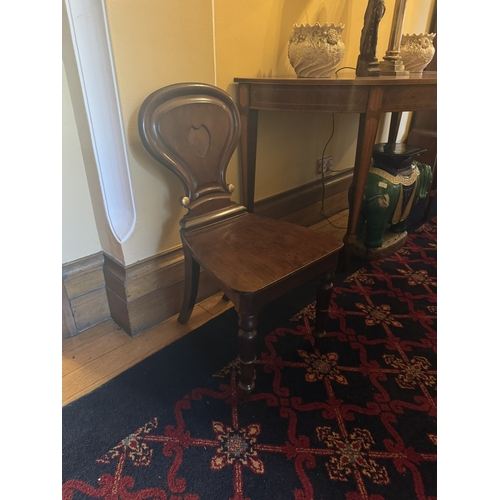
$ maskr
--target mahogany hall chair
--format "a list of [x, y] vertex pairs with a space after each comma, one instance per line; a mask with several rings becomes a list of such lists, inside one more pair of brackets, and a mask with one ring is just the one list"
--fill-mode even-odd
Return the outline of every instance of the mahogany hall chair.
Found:
[[257, 315], [264, 305], [310, 279], [320, 275], [316, 307], [315, 336], [323, 336], [332, 290], [332, 278], [343, 242], [335, 238], [298, 225], [249, 213], [246, 208], [230, 199], [234, 187], [226, 184], [226, 169], [238, 142], [240, 131], [240, 115], [232, 98], [224, 91], [214, 86], [198, 83], [169, 85], [152, 93], [142, 104], [138, 118], [141, 141], [153, 158], [176, 174], [184, 186], [186, 196], [180, 200], [187, 212], [180, 222], [180, 232], [185, 258], [185, 286], [183, 303], [178, 320], [182, 324], [188, 321], [195, 303], [198, 289], [200, 266], [216, 281], [239, 315], [238, 347], [241, 373], [238, 384], [245, 399], [254, 389], [254, 363], [256, 355]]

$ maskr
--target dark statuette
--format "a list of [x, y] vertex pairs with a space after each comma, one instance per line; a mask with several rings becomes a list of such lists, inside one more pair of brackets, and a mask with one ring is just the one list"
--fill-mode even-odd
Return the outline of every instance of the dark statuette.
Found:
[[386, 11], [384, 0], [369, 0], [364, 18], [364, 25], [361, 33], [360, 52], [357, 63], [356, 72], [356, 76], [380, 76], [380, 71], [376, 56], [376, 52], [378, 36], [378, 30], [379, 24]]

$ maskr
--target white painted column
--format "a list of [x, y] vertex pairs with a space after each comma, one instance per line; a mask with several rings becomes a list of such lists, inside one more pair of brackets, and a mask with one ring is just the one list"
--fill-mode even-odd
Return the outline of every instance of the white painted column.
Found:
[[126, 241], [133, 232], [136, 221], [136, 213], [131, 182], [121, 110], [114, 66], [113, 56], [106, 15], [105, 0], [65, 0], [75, 55], [78, 68], [100, 183], [106, 214], [112, 233], [119, 243]]

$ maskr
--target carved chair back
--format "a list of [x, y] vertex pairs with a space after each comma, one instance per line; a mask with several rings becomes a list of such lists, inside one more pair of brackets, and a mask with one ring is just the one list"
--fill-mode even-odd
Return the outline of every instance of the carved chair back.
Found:
[[179, 223], [187, 230], [212, 222], [216, 222], [247, 210], [229, 199], [235, 187], [226, 185], [226, 172], [228, 164], [239, 140], [240, 130], [240, 116], [236, 105], [230, 96], [222, 90], [207, 84], [191, 83], [174, 85], [160, 89], [150, 95], [143, 103], [139, 112], [139, 131], [143, 144], [152, 156], [176, 175], [181, 180], [186, 194], [180, 201], [189, 211]]

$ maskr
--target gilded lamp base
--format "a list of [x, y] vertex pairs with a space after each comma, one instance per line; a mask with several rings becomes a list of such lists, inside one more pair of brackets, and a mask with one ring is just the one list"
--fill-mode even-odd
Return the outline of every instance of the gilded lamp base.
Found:
[[410, 72], [406, 70], [403, 62], [401, 58], [397, 59], [385, 59], [379, 63], [380, 75], [385, 76], [394, 76], [409, 77]]

